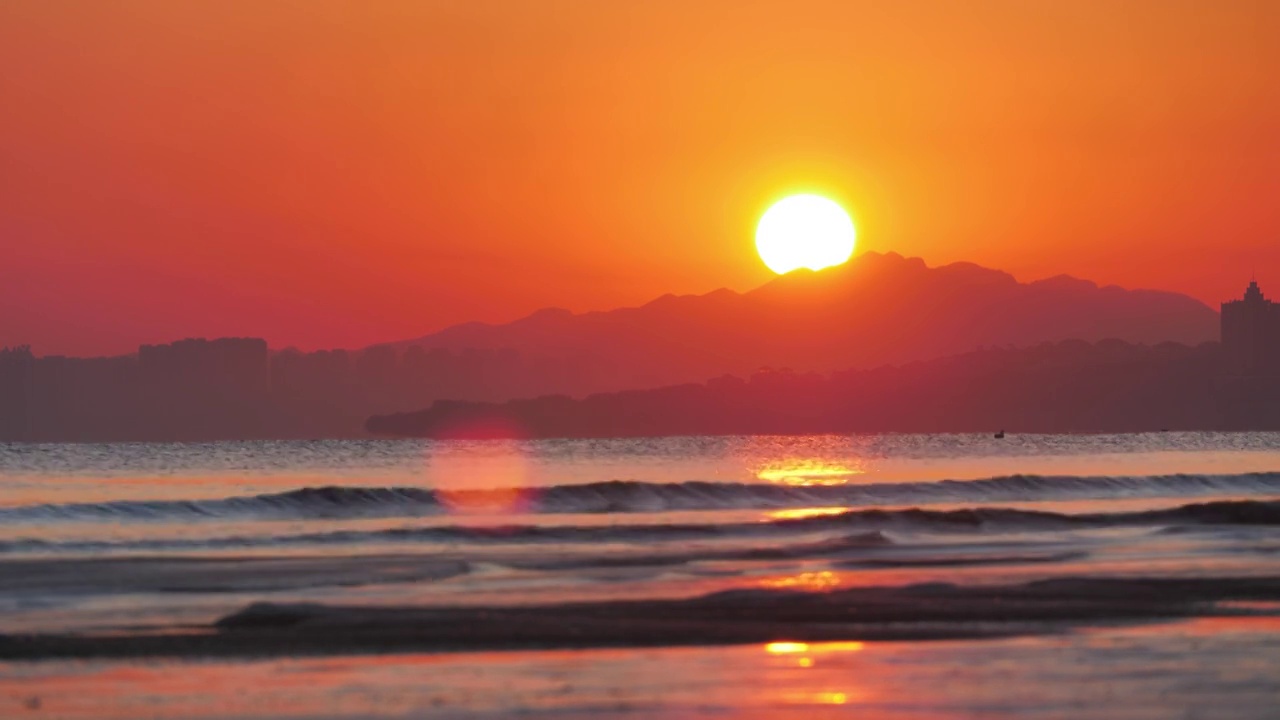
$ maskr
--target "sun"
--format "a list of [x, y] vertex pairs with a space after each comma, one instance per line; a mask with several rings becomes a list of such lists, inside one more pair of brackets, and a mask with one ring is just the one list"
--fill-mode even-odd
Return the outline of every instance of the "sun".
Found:
[[856, 240], [856, 231], [851, 219], [839, 204], [825, 197], [809, 194], [801, 194], [787, 197], [773, 204], [760, 219], [756, 231], [756, 246], [763, 263], [776, 273], [783, 274], [802, 267], [817, 270], [846, 262], [853, 253]]

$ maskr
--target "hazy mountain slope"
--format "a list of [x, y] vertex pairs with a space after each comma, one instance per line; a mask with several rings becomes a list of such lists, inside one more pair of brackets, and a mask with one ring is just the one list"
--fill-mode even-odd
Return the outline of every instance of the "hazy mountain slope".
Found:
[[722, 289], [702, 296], [664, 296], [641, 307], [577, 314], [550, 308], [511, 323], [496, 325], [469, 323], [396, 345], [451, 349], [512, 348], [527, 358], [576, 358], [592, 377], [584, 390], [636, 387], [699, 380], [725, 373], [748, 373], [765, 366], [824, 371], [932, 358], [991, 345], [1024, 345], [1072, 338], [1093, 341], [1109, 338], [1141, 343], [1176, 342], [1191, 344], [1217, 339], [1218, 313], [1197, 300], [1175, 293], [1107, 287], [1065, 276], [1021, 284], [1008, 274], [964, 262], [930, 269], [921, 259], [866, 252], [846, 265], [818, 272], [796, 271], [743, 294]]

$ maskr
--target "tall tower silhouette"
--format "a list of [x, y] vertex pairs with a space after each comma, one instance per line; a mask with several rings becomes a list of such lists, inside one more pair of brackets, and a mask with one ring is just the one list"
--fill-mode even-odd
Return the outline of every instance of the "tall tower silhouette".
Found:
[[1232, 374], [1250, 376], [1280, 374], [1280, 305], [1266, 298], [1255, 280], [1250, 282], [1242, 299], [1223, 303], [1221, 307], [1221, 342], [1228, 369]]

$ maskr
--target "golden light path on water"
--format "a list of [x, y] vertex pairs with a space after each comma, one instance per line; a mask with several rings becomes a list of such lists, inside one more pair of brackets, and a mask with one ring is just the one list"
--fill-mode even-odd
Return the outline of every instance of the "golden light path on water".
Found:
[[[763, 648], [767, 655], [785, 658], [794, 658], [794, 666], [803, 669], [813, 668], [826, 656], [861, 652], [865, 646], [864, 642], [854, 641], [815, 643], [779, 641], [765, 644]], [[816, 691], [790, 691], [783, 694], [781, 699], [788, 704], [817, 705], [844, 705], [855, 699], [858, 693], [846, 687], [839, 689], [827, 689]]]
[[761, 580], [759, 584], [763, 587], [778, 589], [787, 589], [811, 591], [821, 591], [833, 589], [841, 584], [840, 578], [836, 573], [829, 571], [818, 571], [816, 572], [804, 572], [794, 575], [778, 578], [770, 578]]
[[[429, 446], [423, 457], [423, 473], [449, 513], [456, 516], [514, 516], [530, 511], [546, 487], [546, 481], [536, 477], [538, 461], [520, 442], [504, 442], [496, 445], [474, 444], [456, 446]], [[751, 458], [749, 454], [742, 459], [746, 472], [763, 482], [800, 488], [845, 485], [868, 472], [861, 458], [837, 462], [821, 457], [793, 455], [777, 459]], [[842, 512], [844, 508], [783, 509], [770, 516], [777, 519], [799, 519]]]
[[774, 483], [800, 487], [809, 486], [831, 486], [848, 484], [852, 477], [866, 473], [865, 469], [855, 465], [835, 463], [812, 459], [791, 459], [784, 461], [769, 463], [754, 471], [757, 478]]
[[766, 514], [766, 520], [799, 520], [811, 518], [838, 515], [850, 511], [851, 507], [838, 506], [832, 507], [798, 508], [773, 511]]

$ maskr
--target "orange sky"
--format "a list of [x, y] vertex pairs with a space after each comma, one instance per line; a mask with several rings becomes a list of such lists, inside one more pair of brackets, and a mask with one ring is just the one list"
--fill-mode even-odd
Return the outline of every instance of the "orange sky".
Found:
[[893, 250], [938, 264], [966, 259], [1032, 279], [1065, 272], [1109, 283], [1180, 290], [1214, 304], [1241, 291], [1251, 272], [1280, 297], [1280, 3], [1268, 1], [891, 2], [842, 0], [446, 1], [215, 0], [90, 2], [9, 0], [0, 14], [0, 344], [31, 343], [38, 353], [115, 353], [188, 335], [255, 335], [279, 347], [351, 346], [415, 336], [461, 320], [509, 320], [545, 305], [584, 310], [640, 303], [666, 293], [751, 288], [770, 277], [752, 250], [753, 223], [769, 201], [790, 190], [820, 191], [841, 201], [856, 218], [861, 249]]

